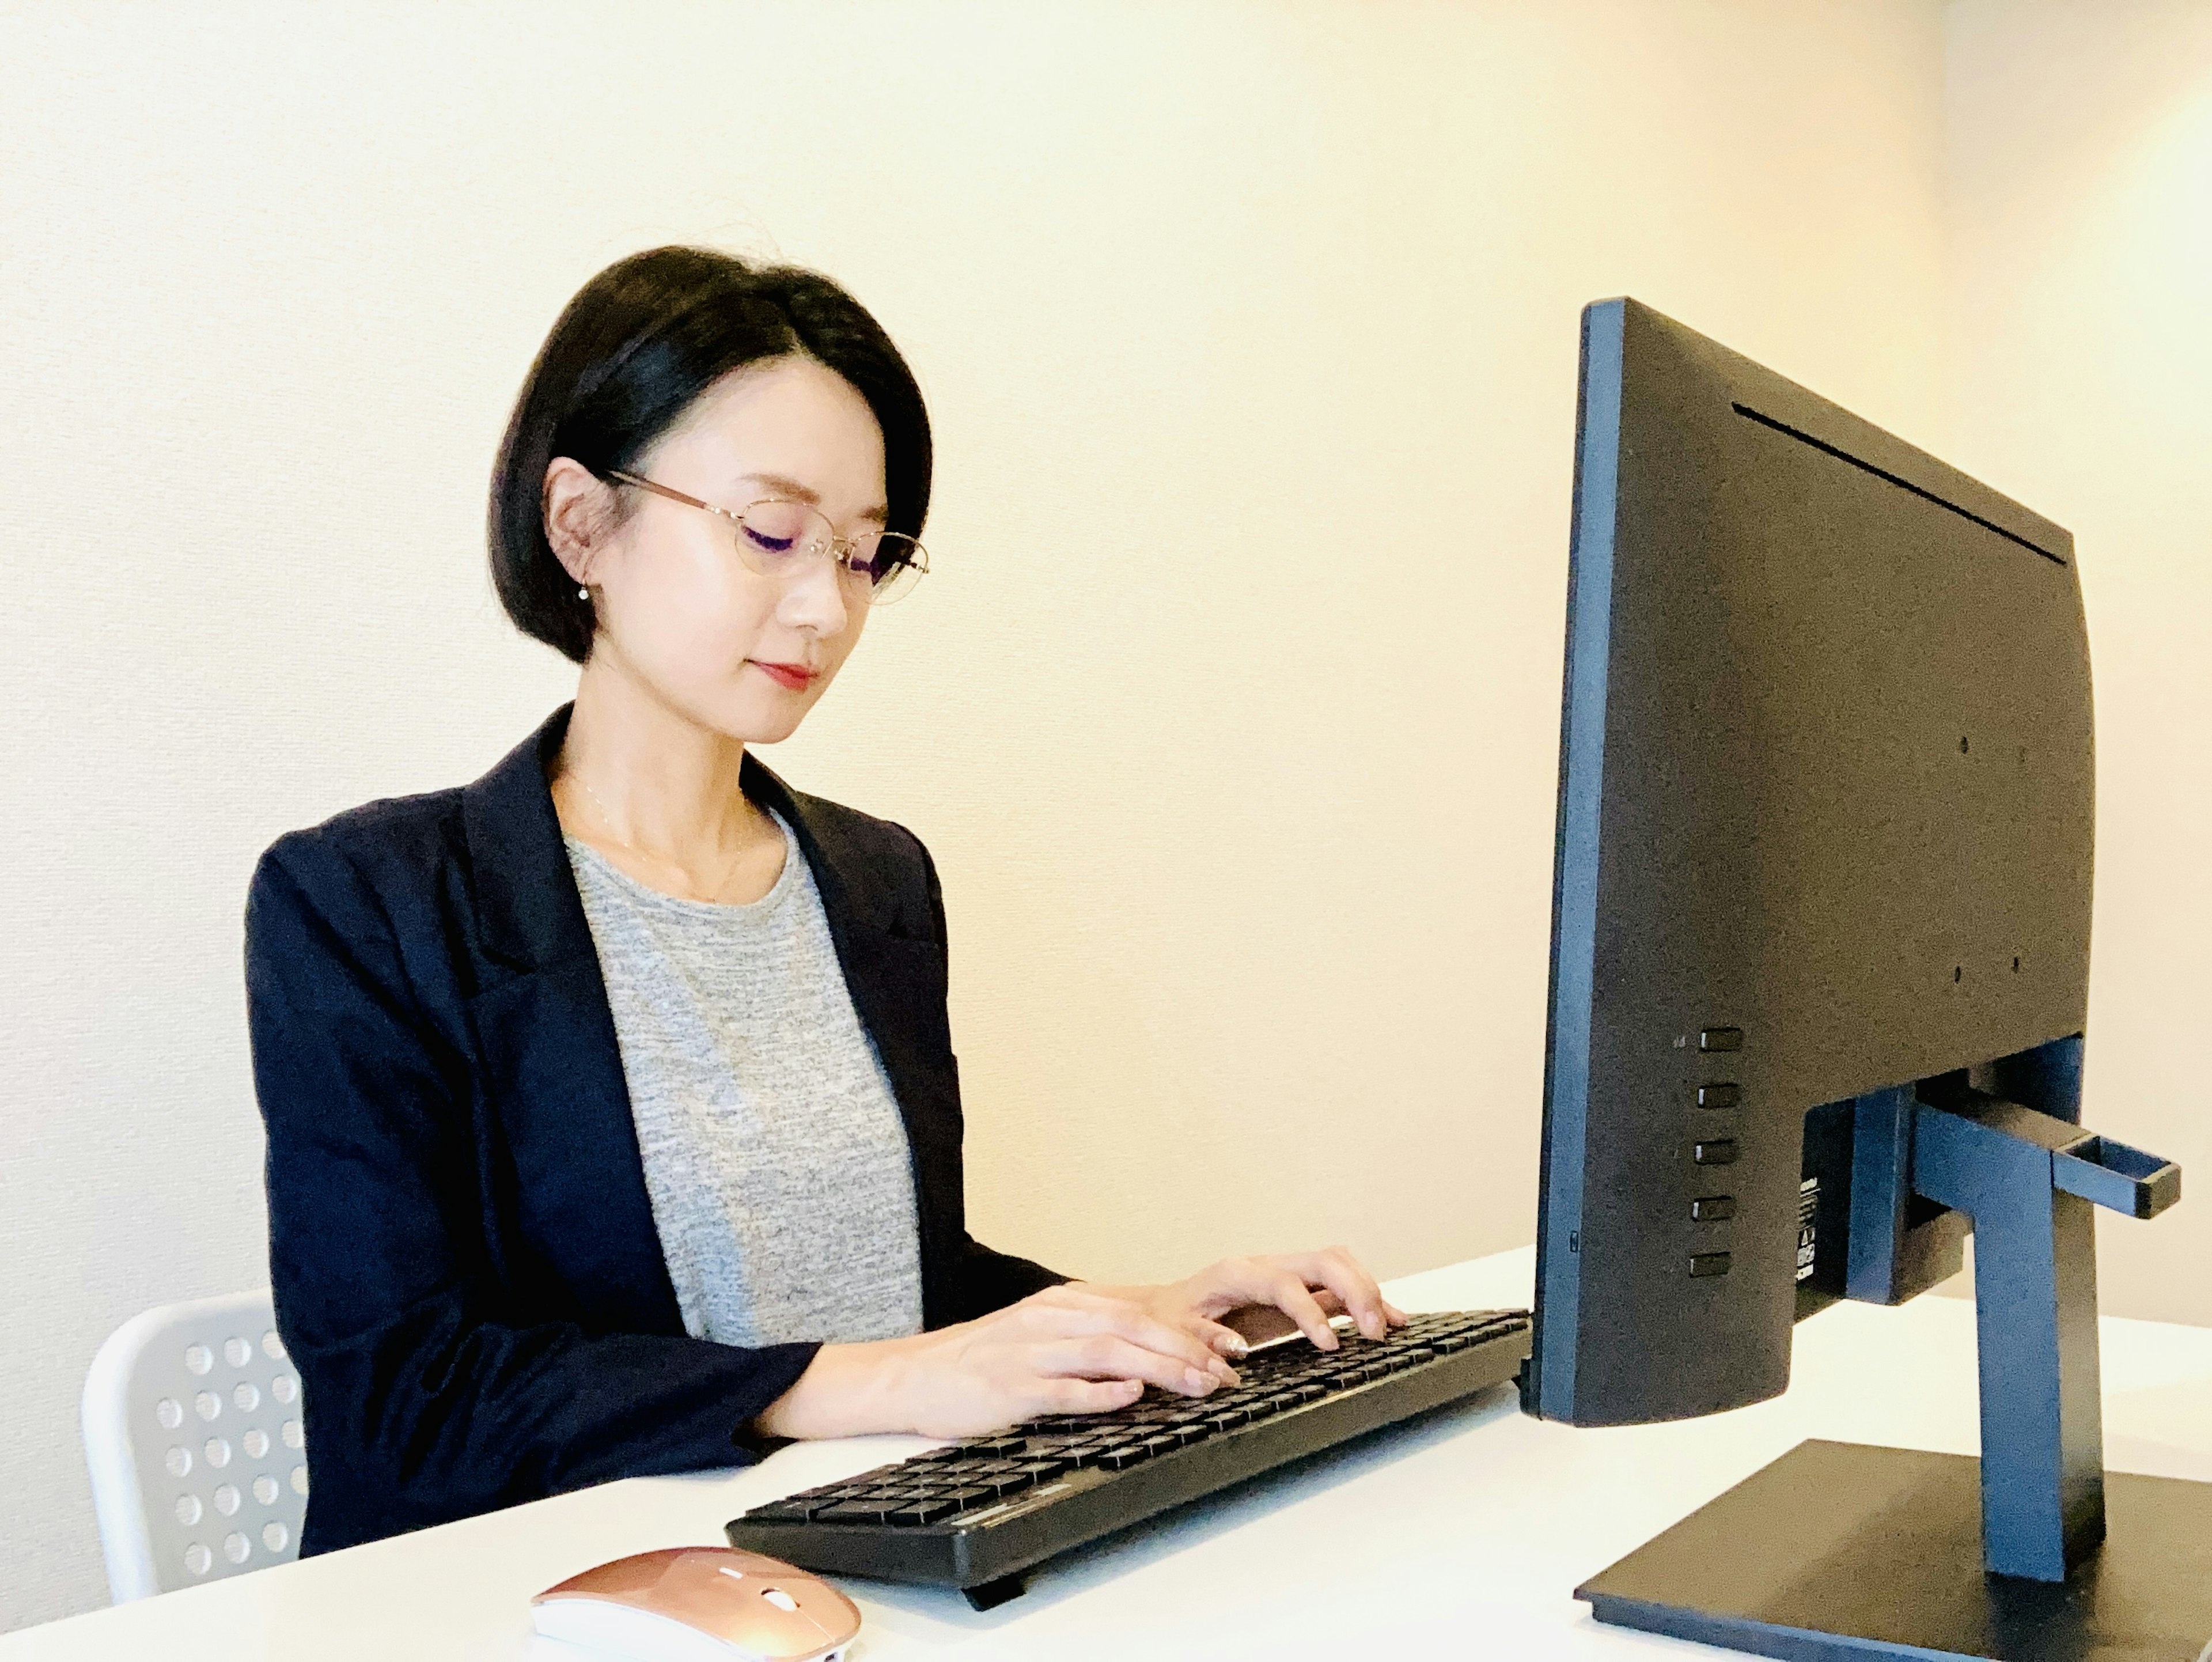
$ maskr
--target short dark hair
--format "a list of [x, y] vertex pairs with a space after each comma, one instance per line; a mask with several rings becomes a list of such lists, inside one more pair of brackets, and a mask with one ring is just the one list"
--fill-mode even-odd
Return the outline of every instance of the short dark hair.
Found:
[[670, 246], [636, 253], [611, 265], [583, 286], [558, 317], [523, 383], [493, 472], [488, 527], [491, 573], [502, 605], [518, 628], [580, 663], [589, 655], [595, 615], [547, 543], [542, 490], [550, 460], [566, 455], [599, 475], [629, 467], [722, 376], [747, 364], [798, 353], [812, 358], [850, 382], [872, 410], [884, 440], [887, 528], [918, 537], [927, 513], [932, 478], [932, 441], [925, 402], [910, 369], [880, 325], [850, 294], [825, 277], [798, 267], [757, 265], [715, 250]]

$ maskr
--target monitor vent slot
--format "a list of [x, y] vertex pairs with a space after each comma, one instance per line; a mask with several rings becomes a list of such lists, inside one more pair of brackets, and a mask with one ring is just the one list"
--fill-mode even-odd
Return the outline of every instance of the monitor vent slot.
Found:
[[1978, 525], [2016, 545], [2062, 565], [2069, 563], [2065, 557], [1892, 472], [1871, 463], [1841, 448], [1738, 401], [1731, 405], [1735, 413], [1838, 460]]

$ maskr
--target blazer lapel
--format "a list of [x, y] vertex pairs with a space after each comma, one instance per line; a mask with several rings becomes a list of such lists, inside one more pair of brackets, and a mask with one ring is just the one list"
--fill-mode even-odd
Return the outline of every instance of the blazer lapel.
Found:
[[543, 1265], [503, 1265], [511, 1284], [526, 1285], [545, 1269], [569, 1288], [597, 1329], [681, 1335], [684, 1330], [650, 1205], [616, 1032], [599, 961], [548, 788], [546, 766], [558, 753], [573, 706], [563, 705], [536, 733], [464, 792], [463, 825], [469, 849], [481, 948], [495, 969], [470, 1007], [483, 1054], [490, 1113], [501, 1130], [513, 1171], [512, 1204]]

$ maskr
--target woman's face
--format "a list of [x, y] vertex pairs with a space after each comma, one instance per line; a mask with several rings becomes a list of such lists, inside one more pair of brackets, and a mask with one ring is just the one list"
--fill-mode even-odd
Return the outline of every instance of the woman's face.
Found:
[[[672, 709], [712, 730], [744, 742], [772, 743], [788, 736], [820, 697], [858, 641], [868, 612], [866, 588], [829, 558], [810, 558], [789, 576], [759, 575], [738, 556], [738, 527], [729, 520], [632, 487], [622, 487], [628, 514], [591, 557], [587, 578], [598, 594], [598, 628], [591, 662], [628, 676]], [[792, 356], [744, 367], [708, 389], [684, 419], [629, 469], [637, 476], [736, 513], [766, 497], [805, 502], [820, 511], [841, 539], [884, 527], [884, 444], [872, 411], [849, 382], [809, 357]]]

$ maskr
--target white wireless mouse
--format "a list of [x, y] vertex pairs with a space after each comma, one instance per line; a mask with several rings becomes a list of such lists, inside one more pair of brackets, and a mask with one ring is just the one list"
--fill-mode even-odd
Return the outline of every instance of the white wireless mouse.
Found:
[[539, 1635], [626, 1662], [840, 1662], [860, 1625], [860, 1610], [843, 1593], [803, 1570], [762, 1555], [725, 1548], [666, 1548], [598, 1566], [545, 1591], [532, 1600], [533, 1622]]

